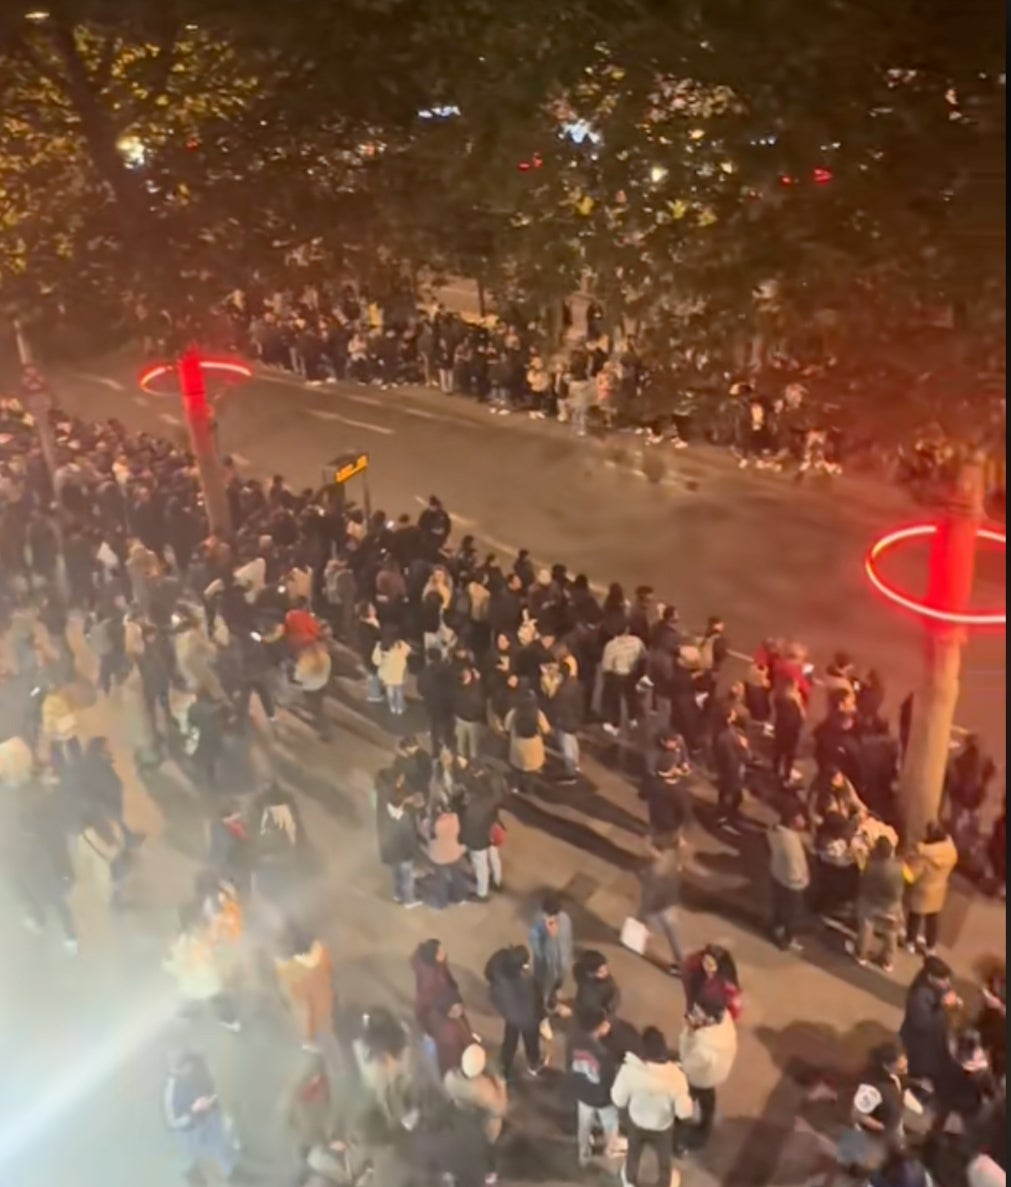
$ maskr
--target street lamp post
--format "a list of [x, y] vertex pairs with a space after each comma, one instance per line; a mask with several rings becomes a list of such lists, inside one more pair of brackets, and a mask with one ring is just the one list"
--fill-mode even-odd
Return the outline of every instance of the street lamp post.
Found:
[[[899, 783], [899, 801], [907, 843], [914, 844], [922, 838], [927, 824], [938, 817], [943, 794], [960, 681], [961, 655], [970, 627], [1005, 625], [1006, 611], [975, 612], [971, 607], [979, 540], [1005, 544], [1005, 533], [983, 527], [985, 482], [982, 461], [974, 458], [961, 466], [943, 515], [936, 523], [916, 525], [882, 536], [871, 549], [865, 562], [868, 578], [886, 597], [918, 615], [924, 624], [922, 678], [914, 693], [910, 732]], [[917, 537], [931, 539], [927, 597], [918, 601], [885, 581], [877, 569], [880, 558], [896, 545]]]
[[211, 373], [233, 383], [250, 378], [251, 370], [246, 364], [234, 359], [220, 360], [203, 357], [194, 346], [189, 346], [175, 362], [153, 364], [143, 371], [138, 382], [144, 391], [163, 392], [177, 390], [181, 398], [192, 450], [196, 461], [210, 530], [214, 535], [225, 536], [231, 532], [231, 519], [224, 473], [219, 456], [214, 421], [206, 387], [206, 373]]

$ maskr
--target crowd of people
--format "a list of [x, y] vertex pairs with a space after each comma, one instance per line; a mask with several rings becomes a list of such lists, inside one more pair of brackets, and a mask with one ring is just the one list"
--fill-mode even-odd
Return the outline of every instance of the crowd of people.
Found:
[[605, 329], [603, 308], [591, 301], [585, 315], [585, 333], [575, 333], [570, 312], [557, 334], [514, 309], [501, 316], [467, 319], [435, 303], [426, 310], [406, 301], [388, 308], [347, 286], [329, 293], [310, 287], [299, 295], [287, 290], [273, 294], [237, 292], [227, 301], [217, 333], [223, 345], [239, 348], [268, 366], [286, 370], [314, 385], [345, 380], [388, 388], [410, 383], [476, 399], [495, 415], [524, 414], [535, 419], [553, 418], [570, 425], [578, 436], [620, 428], [643, 432], [647, 445], [668, 442], [681, 449], [691, 440], [712, 440], [733, 449], [741, 466], [834, 476], [839, 473], [842, 444], [826, 412], [818, 408], [803, 383], [783, 380], [759, 392], [749, 382], [725, 383], [716, 401], [670, 390], [672, 381], [647, 367], [632, 336]]
[[[95, 885], [113, 912], [123, 908], [146, 839], [125, 821], [123, 784], [103, 738], [83, 739], [71, 687], [81, 678], [71, 636], [79, 626], [95, 659], [97, 692], [114, 694], [140, 773], [174, 760], [207, 795], [208, 851], [164, 961], [178, 988], [181, 1015], [243, 1031], [252, 946], [262, 955], [258, 976], [285, 1005], [312, 1066], [291, 1102], [305, 1182], [476, 1186], [497, 1176], [521, 1045], [528, 1077], [548, 1076], [557, 1032], [564, 1032], [562, 1080], [575, 1105], [577, 1163], [613, 1166], [626, 1184], [645, 1183], [641, 1154], [651, 1148], [663, 1183], [681, 1181], [673, 1160], [707, 1143], [717, 1118], [717, 1094], [732, 1074], [744, 994], [731, 953], [713, 944], [688, 952], [681, 931], [682, 870], [698, 816], [710, 814], [703, 784], [715, 785], [714, 830], [741, 835], [746, 794], [756, 791], [780, 818], [768, 836], [771, 940], [798, 949], [819, 915], [851, 924], [853, 959], [891, 969], [900, 940], [923, 957], [895, 1045], [880, 1052], [853, 1099], [853, 1127], [839, 1151], [844, 1171], [877, 1187], [954, 1187], [926, 1169], [951, 1150], [975, 1187], [1003, 1161], [1004, 971], [990, 967], [981, 978], [981, 1013], [963, 1011], [935, 948], [949, 878], [960, 856], [990, 892], [1004, 890], [1006, 815], [985, 834], [996, 770], [973, 738], [953, 758], [942, 817], [912, 846], [901, 837], [893, 790], [912, 707], [908, 702], [892, 736], [880, 674], [861, 675], [843, 652], [823, 671], [827, 713], [809, 730], [815, 673], [802, 644], [766, 639], [742, 680], [734, 679], [725, 624], [717, 615], [693, 633], [652, 589], [614, 586], [599, 600], [584, 574], [481, 553], [472, 537], [454, 540], [450, 511], [433, 495], [419, 517], [368, 515], [330, 490], [293, 492], [280, 475], [265, 483], [227, 466], [232, 535], [208, 536], [193, 459], [173, 444], [119, 425], [52, 415], [57, 454], [52, 475], [20, 405], [0, 403], [0, 563], [8, 665], [1, 685], [6, 739], [0, 748], [3, 868], [33, 931], [54, 921], [70, 954], [79, 943], [68, 895], [76, 877]], [[418, 990], [412, 1022], [378, 1005], [340, 1027], [329, 943], [291, 904], [307, 840], [295, 796], [275, 783], [235, 802], [220, 795], [227, 739], [293, 710], [330, 739], [326, 700], [338, 654], [356, 655], [368, 700], [398, 728], [395, 752], [374, 779], [378, 850], [401, 908], [448, 909], [484, 901], [504, 887], [508, 808], [550, 781], [579, 787], [587, 737], [642, 755], [641, 795], [648, 824], [641, 899], [620, 940], [641, 954], [654, 931], [669, 945], [668, 971], [684, 986], [683, 1024], [677, 1037], [623, 1018], [621, 992], [602, 952], [583, 944], [563, 901], [546, 894], [528, 934], [488, 953], [487, 994], [503, 1025], [500, 1043], [477, 1038], [441, 940], [420, 944], [410, 961]], [[171, 1052], [163, 1105], [192, 1183], [211, 1170], [242, 1176], [241, 1149], [207, 1062], [184, 1027]], [[918, 1109], [929, 1118], [922, 1144], [912, 1141], [903, 1118]], [[813, 777], [801, 775], [806, 749], [813, 748]], [[418, 731], [402, 730], [405, 713], [418, 714]]]

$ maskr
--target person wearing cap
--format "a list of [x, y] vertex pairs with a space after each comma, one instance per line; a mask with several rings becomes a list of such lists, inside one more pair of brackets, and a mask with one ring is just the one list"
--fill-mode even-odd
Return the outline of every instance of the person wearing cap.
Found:
[[950, 1049], [951, 1011], [960, 1004], [960, 1000], [952, 988], [950, 967], [937, 956], [928, 956], [908, 991], [900, 1036], [908, 1054], [910, 1073], [916, 1079], [924, 1078], [939, 1082], [949, 1068], [951, 1057]]
[[716, 1115], [717, 1091], [728, 1079], [736, 1059], [738, 1045], [736, 1026], [721, 994], [704, 990], [689, 1009], [679, 1040], [680, 1062], [699, 1112], [699, 1121], [691, 1132], [692, 1144], [699, 1149], [707, 1143], [712, 1131]]
[[489, 1070], [486, 1051], [479, 1042], [471, 1042], [463, 1052], [458, 1066], [448, 1070], [443, 1079], [443, 1086], [450, 1101], [460, 1110], [479, 1114], [486, 1139], [491, 1147], [500, 1139], [508, 1109], [508, 1090], [504, 1078]]
[[629, 1124], [628, 1151], [621, 1175], [623, 1187], [638, 1187], [641, 1156], [647, 1146], [652, 1147], [657, 1158], [659, 1187], [679, 1187], [680, 1173], [672, 1168], [673, 1132], [675, 1121], [688, 1121], [693, 1117], [694, 1107], [687, 1079], [677, 1062], [672, 1058], [664, 1034], [654, 1026], [643, 1030], [641, 1054], [628, 1051], [612, 1085], [611, 1101], [620, 1110], [626, 1110]]

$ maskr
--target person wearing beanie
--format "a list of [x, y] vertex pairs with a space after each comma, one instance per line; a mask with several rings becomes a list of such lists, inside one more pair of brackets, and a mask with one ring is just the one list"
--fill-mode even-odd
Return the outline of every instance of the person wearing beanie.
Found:
[[494, 1145], [501, 1135], [508, 1108], [508, 1091], [504, 1078], [491, 1071], [488, 1067], [486, 1051], [480, 1043], [474, 1042], [465, 1049], [461, 1057], [459, 1066], [451, 1069], [444, 1076], [443, 1083], [447, 1096], [456, 1108], [479, 1116], [488, 1145]]
[[678, 1187], [681, 1175], [672, 1168], [673, 1130], [675, 1120], [686, 1121], [693, 1117], [694, 1107], [687, 1079], [679, 1066], [672, 1058], [663, 1034], [653, 1026], [643, 1031], [641, 1055], [628, 1051], [612, 1086], [611, 1101], [618, 1109], [627, 1111], [629, 1126], [628, 1151], [622, 1174], [624, 1187], [638, 1187], [641, 1156], [647, 1145], [653, 1148], [658, 1164], [658, 1182], [661, 1187]]

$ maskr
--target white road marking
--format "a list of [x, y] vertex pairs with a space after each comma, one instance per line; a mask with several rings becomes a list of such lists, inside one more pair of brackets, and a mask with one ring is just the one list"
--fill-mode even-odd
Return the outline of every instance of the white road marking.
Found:
[[306, 409], [307, 414], [317, 419], [342, 423], [346, 425], [389, 436], [394, 435], [393, 429], [368, 422], [358, 421], [329, 410], [321, 409]]
[[175, 426], [181, 426], [183, 422], [179, 416], [170, 412], [162, 412], [158, 414], [158, 418], [165, 423]]
[[399, 404], [397, 407], [399, 411], [417, 418], [433, 421], [441, 421], [455, 423], [450, 418], [411, 407], [406, 404]]
[[83, 372], [74, 372], [81, 378], [105, 386], [113, 390], [120, 391], [126, 390], [125, 385], [118, 381], [109, 377]]

